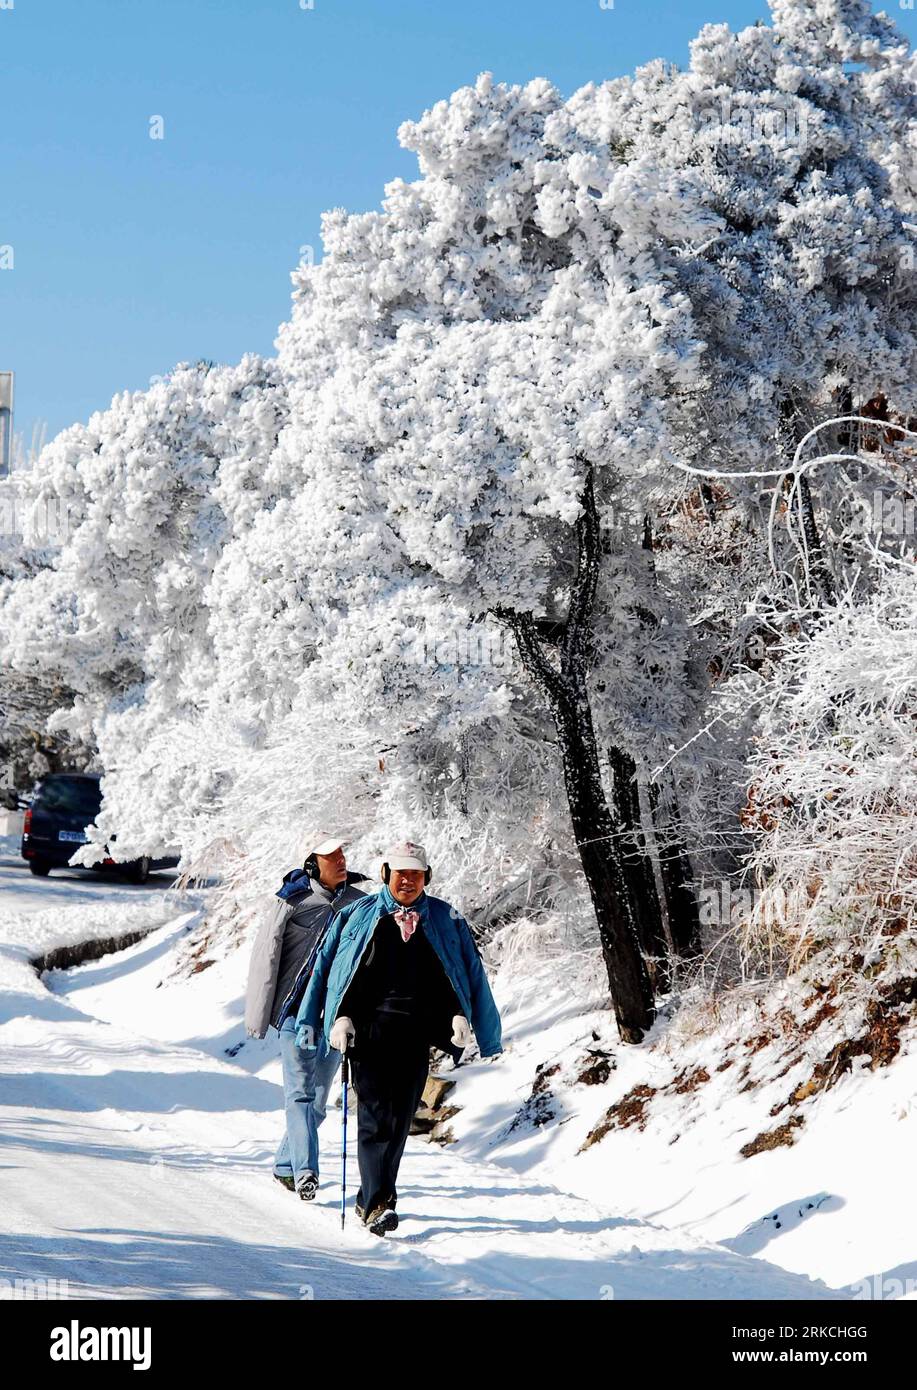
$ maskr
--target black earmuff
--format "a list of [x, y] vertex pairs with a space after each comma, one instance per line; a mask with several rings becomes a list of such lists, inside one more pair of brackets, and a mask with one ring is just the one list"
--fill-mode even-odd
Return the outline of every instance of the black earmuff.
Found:
[[312, 854], [305, 859], [303, 867], [310, 877], [318, 880], [320, 871], [317, 862], [316, 856]]

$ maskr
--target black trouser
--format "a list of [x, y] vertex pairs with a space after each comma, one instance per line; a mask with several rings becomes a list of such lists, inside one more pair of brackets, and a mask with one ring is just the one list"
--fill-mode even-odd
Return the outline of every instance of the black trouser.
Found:
[[428, 1075], [429, 1045], [424, 1034], [418, 1032], [410, 1020], [377, 1015], [357, 1029], [356, 1045], [351, 1055], [351, 1069], [358, 1096], [358, 1160], [361, 1182], [356, 1201], [367, 1215], [378, 1205], [394, 1204], [397, 1197], [396, 1183], [399, 1166], [414, 1114], [420, 1101]]

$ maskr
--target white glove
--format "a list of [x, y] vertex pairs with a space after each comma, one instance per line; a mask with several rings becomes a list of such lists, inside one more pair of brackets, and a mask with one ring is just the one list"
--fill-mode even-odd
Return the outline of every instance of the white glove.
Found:
[[451, 1038], [451, 1043], [458, 1048], [465, 1048], [471, 1043], [472, 1037], [472, 1031], [468, 1021], [463, 1015], [455, 1015], [452, 1021], [453, 1034]]
[[336, 1019], [330, 1032], [329, 1039], [331, 1047], [343, 1053], [348, 1047], [352, 1047], [355, 1039], [355, 1032], [353, 1023], [347, 1016], [341, 1016]]

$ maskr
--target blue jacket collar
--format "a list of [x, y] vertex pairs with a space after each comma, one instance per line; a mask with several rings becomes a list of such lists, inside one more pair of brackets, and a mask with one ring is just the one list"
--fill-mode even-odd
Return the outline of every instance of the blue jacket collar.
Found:
[[[380, 908], [380, 916], [402, 910], [403, 906], [393, 896], [387, 884], [383, 884], [381, 891], [378, 895]], [[429, 917], [429, 906], [426, 894], [422, 892], [420, 896], [407, 910], [417, 911], [421, 919], [422, 923], [426, 924]]]
[[312, 883], [309, 873], [301, 867], [290, 871], [285, 875], [281, 886], [275, 895], [281, 899], [288, 900], [300, 894], [307, 894], [312, 892]]

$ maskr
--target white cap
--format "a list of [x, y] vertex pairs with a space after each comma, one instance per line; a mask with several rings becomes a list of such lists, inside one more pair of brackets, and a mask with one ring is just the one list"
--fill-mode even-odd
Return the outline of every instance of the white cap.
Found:
[[303, 855], [306, 859], [311, 855], [329, 855], [345, 843], [345, 837], [324, 829], [317, 829], [306, 838], [303, 847]]
[[384, 862], [388, 864], [390, 870], [428, 870], [429, 864], [424, 847], [416, 842], [404, 841], [391, 846], [384, 855]]

